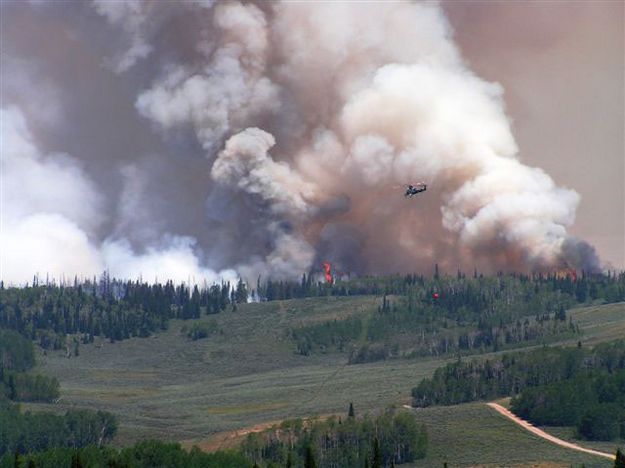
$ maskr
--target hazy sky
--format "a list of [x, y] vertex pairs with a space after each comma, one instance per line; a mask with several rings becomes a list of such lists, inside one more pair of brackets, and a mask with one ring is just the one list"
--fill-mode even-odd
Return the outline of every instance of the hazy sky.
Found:
[[[430, 272], [435, 262], [445, 269], [523, 269], [598, 268], [594, 245], [604, 267], [625, 268], [624, 2], [504, 1], [423, 3], [395, 2], [254, 2], [95, 0], [88, 2], [2, 1], [0, 66], [2, 181], [0, 276], [7, 281], [25, 282], [35, 273], [69, 277], [97, 274], [107, 268], [115, 276], [173, 279], [265, 276], [298, 277], [329, 259], [340, 270], [357, 273]], [[400, 184], [419, 180], [430, 182], [429, 191], [407, 204]]]
[[444, 8], [454, 29], [457, 42], [465, 58], [479, 75], [487, 79], [500, 82], [505, 87], [505, 100], [523, 160], [543, 168], [559, 183], [575, 189], [582, 197], [572, 231], [595, 245], [601, 257], [619, 268], [625, 268], [625, 79], [625, 33], [624, 28], [625, 2], [619, 1], [480, 1], [446, 2]]

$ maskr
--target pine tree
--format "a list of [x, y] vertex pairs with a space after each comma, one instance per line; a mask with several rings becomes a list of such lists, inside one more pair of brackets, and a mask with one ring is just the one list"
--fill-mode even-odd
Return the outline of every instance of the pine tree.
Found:
[[317, 467], [312, 447], [309, 444], [306, 448], [305, 459], [304, 468], [315, 468]]
[[246, 285], [241, 278], [240, 278], [237, 284], [235, 295], [235, 299], [237, 303], [243, 303], [247, 302], [248, 293]]
[[9, 390], [8, 394], [8, 398], [11, 400], [15, 400], [17, 398], [17, 394], [14, 376], [11, 374], [9, 375], [8, 384]]
[[371, 468], [382, 468], [382, 455], [381, 453], [379, 441], [377, 437], [374, 439], [373, 448], [373, 452], [372, 463]]
[[83, 467], [82, 463], [80, 459], [80, 455], [78, 450], [76, 450], [72, 455], [71, 464], [71, 468], [81, 468]]
[[355, 413], [354, 409], [353, 404], [351, 401], [349, 405], [348, 416], [349, 418], [353, 418], [355, 417]]
[[618, 448], [616, 452], [615, 459], [614, 468], [625, 468], [625, 454]]

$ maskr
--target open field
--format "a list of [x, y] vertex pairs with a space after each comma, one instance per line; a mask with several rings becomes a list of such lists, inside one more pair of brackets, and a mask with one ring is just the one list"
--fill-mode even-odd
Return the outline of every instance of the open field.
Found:
[[[218, 432], [234, 430], [272, 421], [346, 411], [350, 401], [354, 402], [357, 412], [363, 412], [408, 403], [411, 388], [451, 358], [401, 359], [347, 366], [346, 354], [297, 355], [287, 333], [288, 329], [311, 323], [355, 315], [366, 316], [378, 307], [379, 299], [371, 297], [336, 298], [331, 297], [244, 305], [235, 312], [230, 311], [193, 321], [172, 321], [168, 330], [149, 338], [135, 338], [112, 344], [105, 341], [80, 346], [80, 356], [67, 359], [61, 351], [39, 357], [39, 371], [56, 376], [61, 382], [61, 401], [56, 405], [23, 405], [32, 409], [45, 408], [59, 411], [75, 407], [107, 410], [119, 416], [120, 428], [116, 442], [122, 446], [150, 436], [168, 440], [201, 441]], [[555, 447], [540, 449], [546, 442], [526, 433], [482, 404], [420, 410], [419, 414], [431, 430], [430, 463], [439, 463], [452, 446], [456, 458], [447, 458], [452, 466], [472, 463], [523, 460], [530, 454], [537, 460], [584, 463], [588, 466], [607, 466], [601, 460]], [[592, 344], [625, 336], [625, 303], [571, 310], [571, 315], [584, 331], [582, 342]], [[205, 320], [216, 320], [220, 331], [203, 340], [191, 341], [180, 332], [181, 327]], [[528, 441], [514, 458], [501, 458], [504, 436], [510, 438], [510, 446], [516, 438]], [[491, 452], [479, 444], [492, 445]]]
[[531, 423], [519, 417], [508, 409], [495, 402], [488, 402], [487, 405], [512, 421], [520, 427], [536, 435], [557, 445], [574, 450], [606, 458], [613, 461], [616, 458], [612, 452], [616, 450], [616, 446], [612, 447], [610, 452], [600, 451], [561, 439], [536, 427]]
[[592, 345], [601, 342], [625, 338], [625, 303], [617, 303], [613, 304], [572, 309], [570, 312], [572, 319], [578, 324], [583, 331], [582, 343]]
[[436, 466], [442, 467], [445, 461], [449, 467], [468, 466], [488, 466], [492, 467], [511, 466], [522, 466], [579, 467], [582, 463], [587, 467], [611, 467], [613, 463], [601, 457], [589, 455], [560, 447], [536, 436], [521, 428], [483, 403], [472, 403], [455, 406], [445, 407], [435, 407], [415, 410], [418, 419], [427, 425], [429, 437], [428, 456], [413, 466], [426, 468]]
[[[576, 432], [575, 427], [565, 426], [535, 426], [538, 428], [547, 433], [565, 441], [579, 445], [585, 448], [591, 449], [611, 454], [614, 454], [619, 447], [625, 447], [625, 440], [616, 440], [607, 442], [601, 441], [580, 440], [575, 437]], [[508, 409], [510, 409], [510, 403], [511, 397], [506, 397], [495, 402]]]

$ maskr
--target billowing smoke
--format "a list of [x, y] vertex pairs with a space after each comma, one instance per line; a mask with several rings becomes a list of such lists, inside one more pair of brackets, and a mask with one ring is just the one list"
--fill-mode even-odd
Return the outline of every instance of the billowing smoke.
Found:
[[[519, 269], [525, 271], [567, 268], [600, 269], [594, 248], [568, 234], [581, 198], [575, 191], [559, 186], [543, 170], [523, 164], [505, 112], [502, 86], [479, 79], [463, 62], [442, 9], [435, 3], [265, 3], [213, 2], [174, 4], [134, 0], [113, 3], [96, 0], [91, 8], [102, 31], [117, 29], [126, 43], [111, 55], [110, 44], [86, 37], [102, 53], [100, 71], [116, 83], [129, 83], [120, 94], [132, 96], [134, 125], [150, 124], [153, 139], [162, 142], [148, 153], [129, 142], [125, 156], [112, 156], [105, 181], [94, 179], [90, 163], [81, 166], [82, 155], [41, 154], [21, 112], [12, 106], [5, 113], [3, 130], [3, 279], [26, 281], [35, 273], [91, 275], [106, 268], [115, 276], [182, 280], [242, 276], [254, 282], [258, 275], [292, 279], [328, 261], [344, 272], [371, 273], [430, 271], [434, 262], [447, 269], [479, 267], [483, 271]], [[426, 181], [428, 191], [405, 200], [401, 184]], [[156, 158], [163, 169], [157, 171], [146, 162]], [[106, 191], [112, 180], [121, 190]]]
[[[78, 160], [65, 154], [42, 154], [34, 143], [23, 114], [15, 107], [0, 110], [2, 126], [2, 213], [0, 234], [2, 279], [17, 284], [31, 281], [37, 274], [41, 280], [48, 276], [56, 280], [71, 280], [75, 277], [88, 278], [98, 275], [107, 268], [113, 277], [143, 279], [148, 281], [172, 279], [179, 282], [194, 282], [228, 280], [236, 278], [235, 271], [222, 271], [218, 273], [202, 266], [193, 250], [196, 241], [189, 237], [173, 236], [162, 232], [160, 245], [147, 244], [143, 253], [137, 254], [125, 239], [117, 237], [113, 234], [101, 243], [96, 240], [95, 231], [104, 221], [102, 214], [103, 202], [92, 181], [86, 176]], [[142, 207], [133, 205], [127, 193], [121, 198], [124, 208], [136, 208], [138, 213]], [[120, 227], [129, 212], [120, 217]]]

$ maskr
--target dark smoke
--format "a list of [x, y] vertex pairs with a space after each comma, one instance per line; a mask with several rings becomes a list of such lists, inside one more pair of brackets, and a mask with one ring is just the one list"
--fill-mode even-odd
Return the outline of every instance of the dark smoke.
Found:
[[[442, 9], [435, 3], [286, 3], [95, 1], [91, 4], [4, 4], [3, 105], [3, 185], [2, 278], [13, 282], [29, 281], [34, 273], [86, 277], [108, 269], [113, 276], [190, 280], [243, 277], [296, 278], [327, 260], [344, 273], [430, 272], [434, 262], [449, 270], [478, 266], [482, 271], [560, 268], [561, 263], [594, 272], [601, 267], [593, 247], [568, 235], [580, 198], [575, 191], [557, 186], [545, 171], [522, 164], [504, 107], [502, 87], [478, 78], [463, 62]], [[401, 184], [427, 181], [428, 191], [411, 200], [403, 199]], [[42, 80], [25, 79], [35, 72]]]

